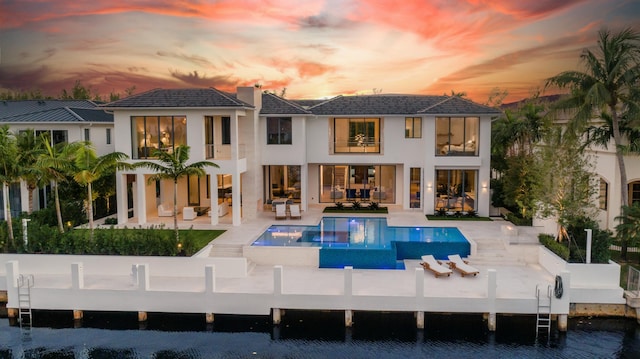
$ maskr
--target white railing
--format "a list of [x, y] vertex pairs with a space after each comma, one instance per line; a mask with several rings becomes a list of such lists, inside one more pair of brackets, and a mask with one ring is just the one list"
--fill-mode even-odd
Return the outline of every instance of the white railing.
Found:
[[636, 296], [640, 296], [640, 271], [637, 269], [631, 266], [630, 265], [628, 269], [627, 286], [627, 291], [632, 293]]
[[[206, 158], [209, 159], [228, 160], [232, 159], [231, 149], [231, 145], [221, 145], [210, 144], [206, 145], [205, 144]], [[246, 154], [246, 147], [243, 143], [238, 146], [238, 158], [245, 158]]]

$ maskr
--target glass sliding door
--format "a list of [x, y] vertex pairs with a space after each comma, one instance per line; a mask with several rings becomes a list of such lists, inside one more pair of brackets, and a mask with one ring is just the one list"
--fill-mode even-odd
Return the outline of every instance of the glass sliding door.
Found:
[[395, 166], [391, 165], [321, 165], [320, 170], [320, 202], [364, 201], [365, 202], [372, 201], [386, 203], [395, 203]]
[[442, 210], [458, 212], [476, 210], [477, 186], [477, 170], [436, 170], [436, 187], [435, 210]]

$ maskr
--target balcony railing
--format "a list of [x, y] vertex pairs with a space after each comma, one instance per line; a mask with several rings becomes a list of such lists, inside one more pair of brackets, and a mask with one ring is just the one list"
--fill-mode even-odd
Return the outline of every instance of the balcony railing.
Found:
[[334, 153], [380, 153], [380, 148], [381, 142], [377, 141], [371, 141], [363, 140], [365, 141], [359, 140], [361, 141], [334, 141]]
[[[205, 146], [206, 154], [206, 158], [209, 159], [228, 160], [232, 159], [231, 152], [231, 145], [220, 145], [210, 144]], [[246, 153], [246, 146], [243, 144], [239, 144], [238, 149], [238, 158], [244, 158]]]

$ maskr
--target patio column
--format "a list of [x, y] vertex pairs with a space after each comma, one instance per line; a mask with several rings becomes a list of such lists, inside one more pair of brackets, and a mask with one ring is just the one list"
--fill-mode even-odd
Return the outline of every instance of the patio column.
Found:
[[232, 222], [233, 226], [241, 226], [241, 183], [240, 172], [236, 169], [232, 176]]
[[219, 223], [218, 212], [219, 208], [218, 199], [218, 188], [217, 175], [213, 173], [210, 173], [210, 180], [207, 184], [211, 190], [209, 190], [210, 196], [210, 215], [211, 213], [210, 222], [212, 225], [216, 225]]
[[146, 192], [145, 194], [146, 187], [146, 183], [144, 174], [136, 174], [136, 186], [137, 192], [135, 196], [136, 203], [134, 203], [135, 213], [138, 219], [138, 224], [144, 224], [147, 222], [146, 203]]
[[118, 172], [116, 178], [116, 186], [117, 216], [118, 224], [123, 224], [127, 223], [128, 219], [127, 192], [127, 188], [126, 183], [127, 175], [122, 173]]

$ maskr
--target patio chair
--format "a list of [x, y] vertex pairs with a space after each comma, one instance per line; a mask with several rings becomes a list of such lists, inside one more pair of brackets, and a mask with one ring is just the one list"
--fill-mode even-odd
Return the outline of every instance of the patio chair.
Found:
[[420, 258], [424, 261], [419, 264], [423, 266], [423, 268], [429, 270], [433, 272], [436, 278], [440, 276], [451, 276], [452, 270], [442, 265], [440, 261], [438, 261], [431, 255], [424, 255]]
[[184, 207], [183, 210], [183, 220], [190, 220], [188, 221], [194, 220], [197, 216], [197, 214], [194, 208], [195, 207]]
[[173, 215], [173, 207], [172, 205], [164, 204], [160, 204], [158, 207], [158, 216], [161, 217], [172, 217]]
[[290, 212], [290, 218], [293, 219], [301, 219], [301, 217], [300, 206], [297, 204], [293, 204], [289, 206]]
[[355, 200], [357, 197], [356, 193], [356, 189], [350, 188], [348, 189], [346, 189], [346, 196], [347, 200]]
[[479, 270], [473, 267], [468, 264], [469, 262], [462, 259], [457, 253], [456, 255], [448, 255], [449, 262], [450, 260], [449, 265], [451, 269], [456, 270], [460, 273], [463, 278], [466, 275], [470, 275], [477, 276]]
[[276, 206], [276, 210], [275, 219], [286, 219], [287, 215], [286, 214], [286, 204], [279, 204]]

